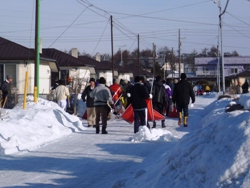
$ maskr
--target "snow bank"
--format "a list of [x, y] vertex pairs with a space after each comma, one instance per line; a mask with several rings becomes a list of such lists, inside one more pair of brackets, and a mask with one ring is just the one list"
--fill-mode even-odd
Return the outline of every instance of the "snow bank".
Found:
[[11, 110], [1, 109], [0, 132], [0, 154], [12, 154], [16, 152], [21, 151], [33, 149], [38, 147], [46, 143], [57, 139], [70, 133], [79, 131], [84, 129], [81, 122], [78, 117], [69, 114], [62, 110], [56, 103], [39, 98], [38, 102], [37, 104], [33, 102], [33, 97], [29, 96], [27, 99], [27, 109], [23, 111], [23, 103], [19, 102], [15, 108]]
[[[204, 117], [201, 121], [202, 127], [198, 130], [184, 136], [176, 144], [173, 149], [168, 151], [155, 163], [145, 168], [143, 174], [139, 177], [130, 178], [125, 181], [121, 187], [163, 187], [167, 188], [178, 187], [191, 187], [196, 188], [201, 187], [205, 188], [216, 187], [239, 187], [248, 188], [250, 183], [250, 152], [249, 148], [250, 142], [250, 114], [248, 110], [240, 110], [227, 113], [225, 111], [226, 106], [231, 103], [233, 99], [220, 99], [222, 100], [217, 100], [203, 110]], [[242, 95], [240, 101], [247, 104], [250, 100], [250, 95]], [[140, 130], [141, 137], [148, 138], [147, 136], [148, 132]]]
[[151, 141], [167, 141], [165, 142], [171, 141], [175, 141], [179, 139], [176, 137], [169, 131], [161, 129], [153, 129], [149, 130], [146, 126], [140, 126], [139, 128], [139, 132], [136, 133], [133, 137], [131, 141], [134, 142]]
[[244, 109], [250, 110], [250, 93], [246, 94], [244, 94], [240, 95], [239, 103], [243, 106], [244, 106]]

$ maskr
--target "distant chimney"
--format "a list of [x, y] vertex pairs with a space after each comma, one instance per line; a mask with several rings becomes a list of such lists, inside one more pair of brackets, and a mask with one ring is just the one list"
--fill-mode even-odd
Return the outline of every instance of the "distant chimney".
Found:
[[78, 58], [78, 49], [76, 48], [72, 48], [71, 51], [71, 55], [76, 58]]
[[98, 52], [98, 54], [96, 54], [96, 61], [101, 62], [101, 56]]

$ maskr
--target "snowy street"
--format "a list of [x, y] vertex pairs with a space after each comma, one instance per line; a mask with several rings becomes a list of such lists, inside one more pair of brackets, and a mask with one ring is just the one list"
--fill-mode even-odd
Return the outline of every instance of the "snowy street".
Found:
[[[109, 135], [95, 134], [95, 128], [88, 128], [84, 131], [65, 136], [61, 139], [40, 148], [34, 151], [30, 151], [25, 153], [12, 156], [1, 156], [0, 161], [1, 176], [0, 185], [4, 187], [14, 186], [23, 187], [21, 186], [48, 187], [59, 185], [69, 187], [111, 187], [115, 180], [135, 174], [140, 168], [140, 164], [148, 157], [152, 158], [152, 161], [157, 160], [159, 153], [171, 147], [173, 143], [158, 142], [136, 143], [130, 142], [133, 135], [133, 126], [121, 120], [117, 120], [108, 125]], [[173, 124], [177, 120], [169, 120], [166, 124]]]
[[[37, 123], [36, 114], [31, 118], [31, 114], [18, 108], [12, 110], [13, 113], [8, 113], [13, 119], [7, 117], [0, 122], [0, 141], [1, 145], [0, 164], [0, 187], [52, 187], [121, 188], [139, 187], [143, 188], [160, 187], [220, 187], [224, 185], [244, 185], [241, 187], [248, 187], [248, 175], [249, 153], [246, 149], [250, 138], [240, 136], [250, 130], [247, 122], [249, 111], [237, 111], [230, 113], [225, 113], [225, 107], [230, 103], [231, 99], [226, 99], [216, 102], [216, 95], [197, 97], [194, 107], [190, 108], [189, 127], [177, 127], [177, 118], [166, 118], [167, 127], [162, 129], [157, 121], [157, 128], [150, 131], [144, 127], [135, 135], [133, 131], [133, 125], [129, 124], [123, 120], [108, 121], [107, 135], [95, 134], [95, 128], [87, 128], [87, 120], [82, 120], [75, 122], [77, 117], [58, 112], [58, 108], [53, 104], [41, 101], [41, 106], [29, 102], [29, 108], [33, 111], [37, 108], [40, 115], [46, 109], [47, 117], [43, 119], [56, 119], [59, 123], [54, 126], [48, 123], [42, 126]], [[17, 113], [22, 112], [22, 119], [15, 118], [21, 115]], [[48, 113], [50, 106], [54, 113]], [[247, 103], [249, 96], [242, 103]], [[32, 127], [39, 127], [32, 131]], [[227, 130], [222, 126], [228, 126]], [[216, 141], [221, 144], [215, 145]], [[224, 161], [222, 164], [217, 161]], [[52, 138], [48, 138], [49, 133]], [[245, 179], [242, 174], [246, 175]]]

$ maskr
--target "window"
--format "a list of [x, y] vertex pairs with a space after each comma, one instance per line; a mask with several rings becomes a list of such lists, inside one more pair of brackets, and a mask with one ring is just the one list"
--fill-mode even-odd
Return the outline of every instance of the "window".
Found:
[[0, 67], [0, 76], [1, 74], [0, 80], [1, 82], [5, 80], [7, 75], [11, 75], [12, 77], [12, 81], [11, 85], [12, 87], [16, 87], [17, 84], [16, 83], [17, 79], [16, 81], [16, 64], [1, 64]]
[[231, 71], [232, 74], [237, 74], [238, 73], [238, 69], [236, 68], [232, 68]]
[[203, 73], [206, 73], [204, 74], [209, 73], [209, 69], [205, 67], [203, 67]]
[[12, 81], [11, 85], [12, 87], [16, 87], [16, 64], [6, 64], [5, 67], [5, 78], [7, 75], [11, 75], [12, 77]]

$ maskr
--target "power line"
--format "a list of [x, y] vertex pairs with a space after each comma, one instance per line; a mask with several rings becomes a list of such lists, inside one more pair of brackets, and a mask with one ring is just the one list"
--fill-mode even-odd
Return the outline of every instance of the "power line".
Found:
[[64, 34], [77, 20], [85, 11], [88, 7], [86, 7], [73, 21], [62, 33], [58, 36], [54, 42], [52, 42], [52, 43], [49, 47], [49, 48]]
[[108, 20], [106, 25], [97, 43], [92, 53], [92, 55], [93, 55], [96, 49], [100, 42], [100, 40], [101, 40], [104, 33], [107, 27], [110, 20]]
[[227, 11], [226, 12], [226, 13], [239, 21], [249, 26], [250, 26], [250, 24], [247, 23], [241, 20], [235, 16], [231, 14]]
[[224, 22], [223, 23], [237, 32], [244, 36], [248, 38], [250, 38], [250, 37], [239, 31], [235, 29], [229, 25]]

